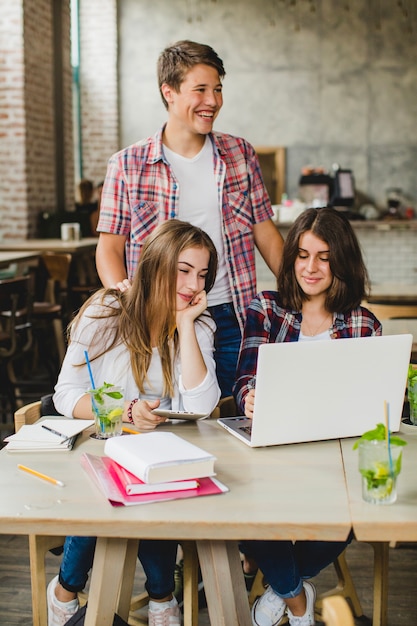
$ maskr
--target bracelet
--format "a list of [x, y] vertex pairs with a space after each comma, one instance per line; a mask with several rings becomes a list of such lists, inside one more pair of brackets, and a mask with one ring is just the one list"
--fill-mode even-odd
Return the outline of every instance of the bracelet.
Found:
[[127, 416], [128, 420], [130, 423], [134, 423], [132, 412], [133, 406], [138, 402], [139, 398], [134, 398], [130, 403], [127, 410]]

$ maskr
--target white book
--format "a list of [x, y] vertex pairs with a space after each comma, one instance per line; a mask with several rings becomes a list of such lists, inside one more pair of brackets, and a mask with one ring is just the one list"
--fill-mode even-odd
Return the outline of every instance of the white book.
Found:
[[216, 457], [182, 438], [171, 432], [152, 432], [138, 435], [125, 435], [121, 437], [116, 437], [106, 440], [104, 450], [105, 454], [146, 483], [152, 483], [200, 478], [214, 475], [214, 464]]

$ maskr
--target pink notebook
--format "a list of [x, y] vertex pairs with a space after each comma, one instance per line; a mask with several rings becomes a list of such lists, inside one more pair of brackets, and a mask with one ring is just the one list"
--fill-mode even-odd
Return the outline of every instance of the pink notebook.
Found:
[[127, 495], [122, 481], [121, 481], [119, 473], [114, 470], [113, 461], [107, 456], [102, 457], [94, 455], [85, 452], [81, 457], [81, 465], [86, 472], [109, 501], [112, 506], [126, 506], [194, 497], [213, 495], [227, 492], [228, 488], [214, 477], [206, 477], [198, 479], [199, 486], [197, 488], [174, 491], [168, 491], [149, 493], [131, 495]]

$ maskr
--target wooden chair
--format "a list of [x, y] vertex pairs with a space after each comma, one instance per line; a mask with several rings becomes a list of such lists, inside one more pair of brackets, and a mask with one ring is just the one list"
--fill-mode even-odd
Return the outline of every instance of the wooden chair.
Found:
[[213, 419], [217, 419], [221, 417], [231, 417], [237, 415], [237, 410], [235, 401], [233, 396], [228, 396], [220, 399], [218, 404], [213, 411], [210, 417]]
[[322, 616], [326, 626], [354, 626], [354, 620], [348, 604], [344, 598], [338, 595], [323, 599], [323, 609]]
[[71, 300], [74, 310], [77, 310], [95, 291], [99, 289], [102, 285], [97, 272], [95, 260], [95, 250], [90, 250], [74, 258], [74, 270], [70, 278], [69, 291]]
[[[345, 551], [333, 563], [338, 579], [336, 586], [319, 596], [316, 601], [315, 611], [317, 619], [321, 619], [322, 608], [324, 600], [337, 595], [342, 595], [348, 601], [352, 608], [355, 617], [363, 617], [363, 612], [346, 560]], [[266, 585], [262, 572], [258, 570], [251, 590], [249, 596], [249, 603], [251, 607], [257, 598], [264, 593]], [[287, 622], [284, 619], [283, 624]]]
[[[29, 547], [33, 618], [33, 626], [45, 626], [47, 622], [47, 611], [45, 558], [48, 552], [63, 546], [66, 536], [29, 535]], [[198, 622], [198, 560], [195, 542], [188, 541], [182, 543], [184, 557], [183, 606], [183, 612], [184, 626], [197, 626]], [[34, 424], [41, 416], [41, 401], [36, 401], [20, 408], [14, 413], [15, 433], [25, 424]], [[147, 625], [147, 619], [144, 620], [134, 614], [149, 603], [148, 593], [144, 592], [132, 597], [130, 604], [129, 624], [136, 625]], [[133, 584], [134, 570], [126, 572], [126, 576], [130, 576]], [[81, 604], [85, 603], [87, 597], [81, 593]]]
[[2, 387], [6, 392], [12, 411], [16, 410], [17, 402], [17, 391], [19, 386], [14, 367], [15, 361], [31, 349], [33, 340], [32, 331], [32, 298], [29, 277], [24, 276], [0, 280], [0, 376], [2, 380]]
[[49, 350], [47, 356], [50, 373], [54, 383], [66, 352], [65, 331], [66, 326], [72, 316], [68, 299], [68, 279], [72, 258], [71, 254], [67, 254], [47, 252], [41, 255], [42, 265], [47, 275], [44, 299], [40, 301], [34, 301], [33, 317], [39, 343], [45, 348], [49, 343], [50, 328], [52, 324], [55, 347]]

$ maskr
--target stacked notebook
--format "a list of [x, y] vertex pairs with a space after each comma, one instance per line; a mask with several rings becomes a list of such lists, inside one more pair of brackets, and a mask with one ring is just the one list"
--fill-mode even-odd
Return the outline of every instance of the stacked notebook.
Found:
[[77, 436], [85, 429], [91, 426], [95, 420], [68, 419], [68, 418], [58, 419], [54, 417], [44, 419], [31, 425], [23, 425], [16, 434], [8, 436], [5, 440], [7, 443], [6, 452], [37, 451], [48, 451], [61, 452], [70, 451], [73, 447]]
[[154, 432], [145, 434], [116, 437], [107, 440], [105, 444], [105, 456], [101, 457], [87, 453], [82, 454], [81, 463], [85, 470], [113, 506], [124, 506], [222, 493], [228, 491], [227, 487], [214, 477], [214, 456], [170, 432]]

